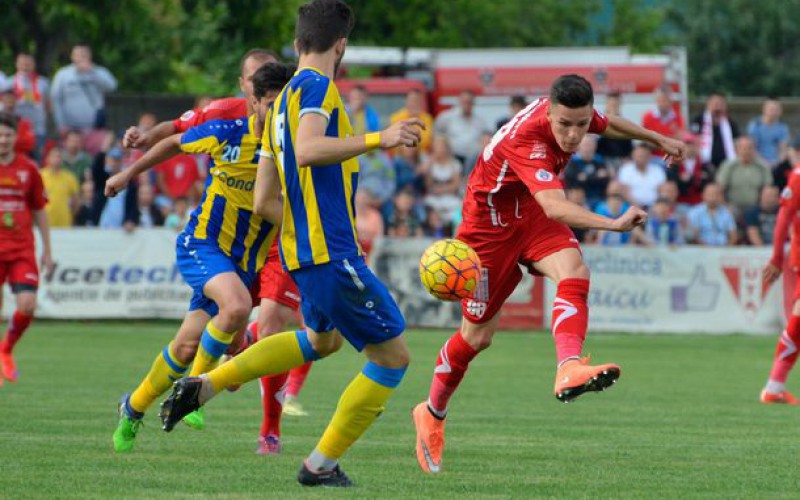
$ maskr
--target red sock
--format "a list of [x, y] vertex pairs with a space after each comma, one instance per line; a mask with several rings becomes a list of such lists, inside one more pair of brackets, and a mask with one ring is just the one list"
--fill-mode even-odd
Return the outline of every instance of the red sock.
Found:
[[569, 358], [580, 357], [586, 334], [588, 322], [588, 312], [587, 301], [589, 289], [589, 280], [571, 278], [560, 281], [557, 288], [556, 298], [554, 298], [551, 328], [555, 344], [558, 364]]
[[0, 351], [7, 354], [11, 353], [15, 345], [19, 340], [32, 322], [34, 316], [28, 316], [16, 310], [9, 322], [5, 338], [0, 345]]
[[294, 368], [290, 370], [286, 392], [286, 395], [297, 398], [304, 384], [313, 362], [308, 362], [300, 366]]
[[797, 360], [798, 356], [798, 344], [800, 344], [800, 316], [791, 315], [786, 328], [783, 332], [776, 347], [775, 358], [770, 376], [770, 380], [781, 383], [785, 383], [789, 373]]
[[280, 437], [280, 425], [286, 384], [288, 373], [260, 378], [262, 406], [264, 414], [261, 429], [261, 436], [266, 437], [269, 433]]
[[445, 415], [448, 402], [460, 383], [467, 369], [470, 362], [479, 352], [464, 340], [459, 329], [444, 345], [438, 355], [429, 395], [429, 406], [434, 413], [441, 417]]

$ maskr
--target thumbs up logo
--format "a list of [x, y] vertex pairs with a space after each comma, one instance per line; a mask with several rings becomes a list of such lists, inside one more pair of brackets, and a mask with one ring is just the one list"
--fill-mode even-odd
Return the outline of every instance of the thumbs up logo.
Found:
[[674, 312], [709, 312], [715, 309], [719, 295], [719, 283], [707, 281], [705, 267], [701, 265], [696, 265], [692, 277], [688, 285], [682, 286], [673, 286], [671, 289], [671, 307]]

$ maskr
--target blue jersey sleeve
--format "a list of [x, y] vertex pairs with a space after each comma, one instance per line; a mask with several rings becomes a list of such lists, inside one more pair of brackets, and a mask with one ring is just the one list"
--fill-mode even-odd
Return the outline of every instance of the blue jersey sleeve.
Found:
[[307, 113], [317, 113], [329, 118], [337, 104], [335, 96], [335, 87], [331, 85], [330, 79], [321, 75], [315, 75], [304, 80], [300, 85], [300, 93], [299, 97], [300, 107], [299, 116], [301, 117]]
[[227, 133], [232, 129], [222, 120], [214, 120], [192, 127], [181, 136], [181, 150], [189, 154], [198, 154], [202, 153], [212, 155], [227, 138]]

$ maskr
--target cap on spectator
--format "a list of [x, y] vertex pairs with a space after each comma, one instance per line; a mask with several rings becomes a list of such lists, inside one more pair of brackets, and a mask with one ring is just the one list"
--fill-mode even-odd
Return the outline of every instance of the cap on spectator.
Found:
[[123, 150], [119, 147], [115, 146], [116, 147], [113, 147], [108, 151], [107, 156], [114, 159], [122, 159], [124, 158], [124, 154]]

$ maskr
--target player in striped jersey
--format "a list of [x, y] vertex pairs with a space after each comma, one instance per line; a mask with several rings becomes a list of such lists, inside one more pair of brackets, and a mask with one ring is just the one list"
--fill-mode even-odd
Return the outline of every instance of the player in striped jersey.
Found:
[[253, 193], [261, 139], [258, 133], [263, 127], [256, 123], [264, 120], [269, 106], [288, 78], [290, 71], [284, 64], [268, 63], [260, 68], [254, 76], [253, 116], [229, 120], [213, 120], [161, 141], [130, 167], [110, 179], [106, 185], [106, 196], [113, 196], [120, 192], [138, 175], [178, 151], [209, 154], [212, 159], [204, 193], [200, 204], [191, 216], [190, 222], [177, 239], [176, 252], [179, 267], [184, 279], [194, 290], [189, 310], [175, 338], [156, 358], [150, 371], [134, 392], [124, 396], [121, 402], [119, 423], [113, 437], [115, 450], [121, 452], [131, 451], [145, 411], [192, 363], [192, 374], [198, 375], [210, 369], [227, 349], [235, 334], [245, 326], [252, 307], [252, 301], [249, 289], [263, 266], [277, 230], [276, 225], [253, 213]]
[[271, 213], [274, 202], [283, 194], [281, 257], [303, 296], [301, 308], [308, 329], [273, 335], [258, 342], [236, 358], [199, 378], [191, 377], [178, 380], [172, 393], [162, 406], [162, 422], [168, 431], [186, 414], [198, 408], [221, 390], [266, 375], [276, 374], [335, 352], [345, 338], [368, 358], [367, 364], [342, 394], [337, 409], [321, 440], [302, 465], [297, 479], [302, 485], [345, 487], [353, 485], [337, 462], [374, 421], [403, 377], [410, 357], [403, 335], [405, 322], [392, 296], [366, 266], [356, 237], [354, 200], [358, 176], [357, 156], [373, 149], [419, 144], [422, 124], [417, 118], [399, 122], [379, 133], [355, 136], [333, 79], [354, 22], [352, 10], [341, 0], [316, 0], [300, 7], [295, 40], [300, 69], [275, 101], [266, 131], [256, 190], [256, 211], [261, 214]]

